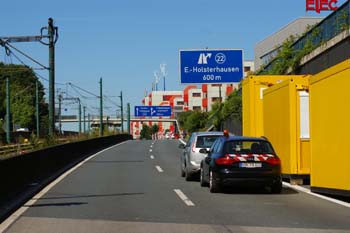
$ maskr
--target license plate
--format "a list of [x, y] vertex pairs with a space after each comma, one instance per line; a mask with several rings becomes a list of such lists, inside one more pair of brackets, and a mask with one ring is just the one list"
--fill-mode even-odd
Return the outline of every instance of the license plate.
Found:
[[262, 164], [260, 163], [240, 163], [240, 168], [258, 168], [262, 167]]

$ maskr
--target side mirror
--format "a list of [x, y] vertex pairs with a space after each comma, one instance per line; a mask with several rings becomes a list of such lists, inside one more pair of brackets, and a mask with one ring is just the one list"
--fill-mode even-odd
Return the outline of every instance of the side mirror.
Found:
[[179, 144], [178, 148], [183, 149], [185, 149], [185, 144], [181, 144], [183, 143]]
[[203, 154], [208, 154], [208, 150], [204, 148], [202, 148], [198, 151]]

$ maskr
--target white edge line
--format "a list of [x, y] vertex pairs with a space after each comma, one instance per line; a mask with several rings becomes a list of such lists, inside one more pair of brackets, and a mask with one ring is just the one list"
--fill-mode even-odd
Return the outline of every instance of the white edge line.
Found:
[[159, 173], [160, 171], [160, 173], [163, 172], [164, 172], [162, 168], [159, 166], [155, 166]]
[[312, 191], [308, 189], [297, 185], [292, 185], [286, 182], [283, 182], [283, 186], [284, 185], [295, 190], [306, 193], [310, 195], [315, 196], [322, 199], [329, 201], [336, 204], [342, 205], [342, 206], [350, 208], [350, 203], [349, 203], [342, 201], [338, 200], [328, 197], [315, 193], [311, 192]]
[[174, 189], [174, 191], [187, 206], [195, 206], [193, 202], [179, 189]]
[[127, 141], [114, 145], [96, 153], [85, 159], [81, 162], [64, 173], [48, 185], [37, 194], [28, 201], [21, 207], [16, 211], [0, 224], [0, 233], [2, 233], [14, 222], [27, 210], [29, 209], [29, 207], [33, 205], [52, 188], [66, 177], [76, 170], [85, 163], [100, 154], [114, 147], [120, 146], [121, 145], [125, 143], [127, 143]]
[[181, 139], [179, 139], [180, 142], [184, 144], [186, 144], [186, 142]]

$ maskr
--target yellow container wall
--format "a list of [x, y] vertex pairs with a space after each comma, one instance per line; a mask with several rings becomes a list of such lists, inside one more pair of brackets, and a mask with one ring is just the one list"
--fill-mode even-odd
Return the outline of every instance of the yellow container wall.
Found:
[[310, 154], [307, 150], [307, 143], [304, 143], [301, 147], [300, 132], [300, 124], [299, 119], [300, 115], [299, 108], [299, 88], [308, 85], [308, 76], [290, 76], [289, 79], [264, 91], [264, 132], [266, 137], [270, 140], [281, 160], [282, 164], [282, 174], [295, 175], [309, 174], [310, 167], [304, 167], [310, 165], [307, 161], [310, 161]]
[[300, 155], [299, 172], [302, 173], [306, 174], [310, 174], [311, 162], [310, 142], [310, 140], [306, 139], [305, 139], [301, 139], [300, 144]]
[[267, 88], [271, 85], [283, 81], [289, 77], [285, 75], [283, 76], [277, 75], [269, 75], [265, 76], [250, 76], [242, 81], [242, 120], [243, 136], [257, 136], [259, 137], [264, 135], [263, 122], [263, 90]]
[[251, 130], [255, 127], [251, 126], [255, 124], [253, 124], [254, 114], [253, 110], [254, 108], [254, 102], [250, 102], [253, 97], [251, 95], [251, 82], [247, 79], [242, 82], [242, 131], [243, 135], [252, 135], [252, 134]]
[[349, 123], [350, 109], [348, 101], [350, 100], [350, 91], [348, 90], [350, 86], [350, 62], [347, 60], [316, 75], [310, 79], [310, 107], [311, 161], [311, 186], [317, 187], [350, 190], [350, 158], [349, 145], [350, 125]]

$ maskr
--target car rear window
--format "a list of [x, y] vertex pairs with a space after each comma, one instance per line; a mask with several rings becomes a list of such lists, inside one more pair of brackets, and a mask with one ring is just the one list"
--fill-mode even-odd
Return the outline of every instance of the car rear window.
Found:
[[227, 141], [224, 146], [224, 149], [225, 153], [232, 154], [247, 154], [251, 153], [252, 154], [275, 154], [275, 153], [270, 143], [266, 141], [260, 140], [262, 141], [256, 140], [237, 140], [233, 141]]
[[208, 136], [199, 136], [197, 137], [196, 146], [198, 148], [210, 148], [211, 146], [218, 137], [220, 137], [220, 135], [212, 135]]

